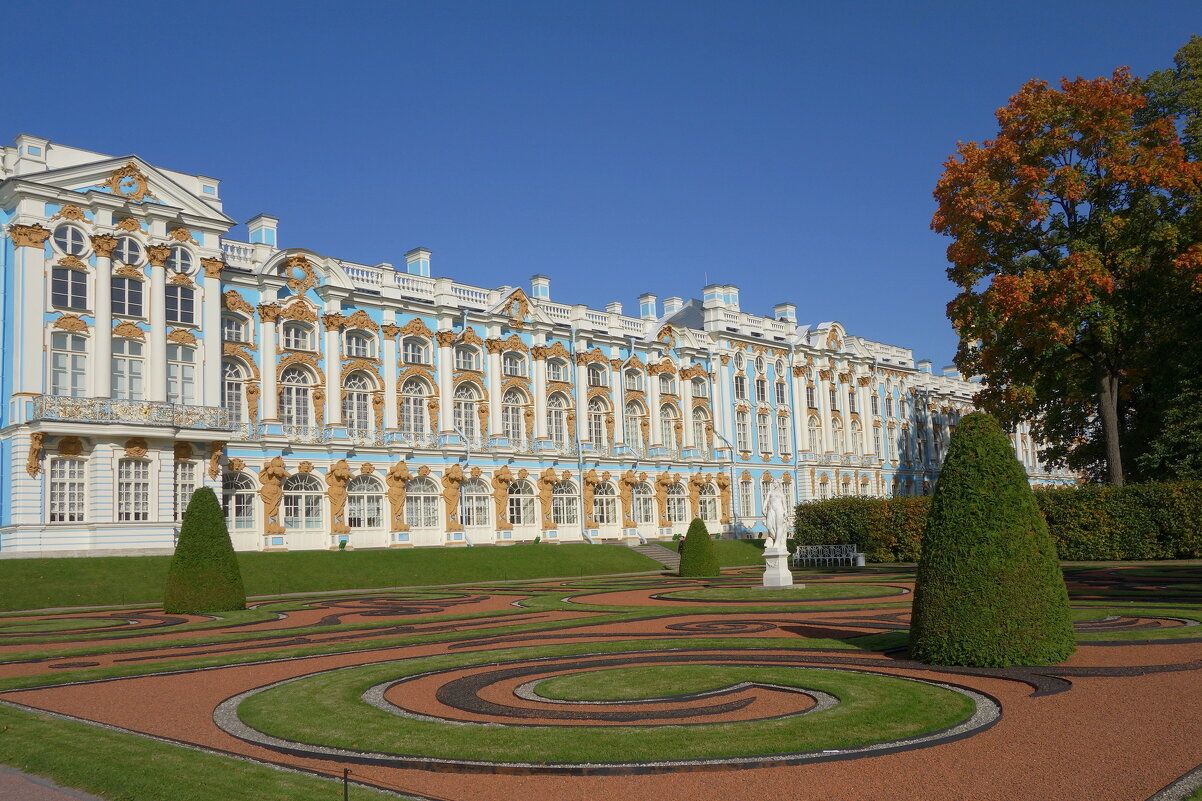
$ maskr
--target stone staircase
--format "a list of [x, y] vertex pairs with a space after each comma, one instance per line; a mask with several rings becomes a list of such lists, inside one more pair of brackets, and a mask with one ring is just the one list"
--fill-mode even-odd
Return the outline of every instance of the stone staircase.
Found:
[[679, 571], [680, 557], [676, 549], [652, 543], [637, 545], [629, 545], [633, 550], [645, 556], [662, 564], [668, 570], [674, 573]]

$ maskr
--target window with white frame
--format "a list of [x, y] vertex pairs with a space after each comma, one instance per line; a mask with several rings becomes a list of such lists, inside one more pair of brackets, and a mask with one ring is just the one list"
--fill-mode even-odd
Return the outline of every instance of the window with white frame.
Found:
[[557, 526], [578, 526], [578, 507], [579, 503], [576, 488], [572, 481], [561, 481], [554, 484], [552, 490], [552, 522]]
[[363, 432], [369, 431], [373, 428], [372, 415], [371, 393], [374, 388], [374, 383], [363, 372], [354, 372], [345, 377], [343, 381], [344, 390], [342, 403], [343, 425], [347, 430]]
[[467, 437], [475, 437], [478, 431], [477, 404], [480, 393], [472, 383], [462, 383], [455, 389], [453, 401], [453, 421], [456, 431]]
[[777, 405], [785, 405], [787, 402], [787, 388], [785, 383], [779, 380], [775, 385], [775, 400]]
[[375, 338], [361, 332], [347, 332], [345, 340], [346, 355], [351, 358], [370, 358], [375, 356]]
[[624, 441], [627, 446], [638, 449], [644, 447], [643, 434], [643, 423], [647, 418], [645, 409], [636, 400], [626, 404], [624, 419]]
[[853, 420], [850, 427], [850, 436], [849, 451], [855, 455], [859, 455], [861, 450], [861, 440], [862, 430], [859, 422]]
[[117, 521], [122, 522], [131, 522], [148, 521], [150, 517], [150, 462], [142, 459], [121, 459], [118, 464], [118, 479], [116, 489], [116, 499]]
[[51, 294], [52, 305], [58, 308], [82, 311], [88, 309], [87, 292], [87, 274], [80, 270], [63, 267], [52, 267]]
[[323, 529], [323, 507], [324, 491], [320, 480], [312, 474], [298, 473], [285, 478], [283, 484], [283, 510], [284, 526], [288, 529]]
[[439, 526], [438, 504], [441, 498], [436, 483], [428, 477], [418, 477], [406, 482], [405, 521], [410, 528], [434, 528]]
[[471, 478], [464, 481], [461, 486], [460, 501], [460, 522], [466, 527], [483, 527], [490, 525], [490, 511], [492, 497], [488, 486], [481, 478]]
[[455, 359], [455, 369], [461, 370], [480, 371], [480, 358], [479, 351], [473, 347], [465, 346], [457, 346], [454, 353]]
[[643, 390], [643, 377], [642, 373], [636, 370], [627, 370], [624, 374], [624, 388], [629, 391], [639, 391]]
[[882, 441], [880, 428], [874, 426], [873, 431], [873, 437], [872, 441], [873, 447], [873, 453], [877, 455], [880, 458], [885, 458], [885, 454], [882, 453], [881, 447]]
[[739, 515], [745, 517], [750, 517], [754, 515], [754, 491], [753, 482], [749, 479], [745, 479], [739, 482], [739, 500], [740, 508]]
[[402, 361], [408, 364], [429, 364], [429, 349], [426, 341], [418, 338], [405, 338], [402, 343]]
[[777, 450], [779, 454], [786, 455], [792, 453], [792, 449], [790, 443], [790, 418], [783, 416], [776, 417], [776, 430]]
[[841, 454], [845, 453], [845, 448], [844, 433], [842, 423], [838, 420], [834, 420], [832, 426], [834, 453]]
[[755, 380], [755, 387], [756, 403], [767, 403], [767, 380], [760, 378]]
[[830, 388], [829, 391], [830, 407], [831, 411], [835, 411], [839, 410], [839, 402], [838, 391], [834, 388]]
[[50, 371], [50, 394], [60, 396], [81, 397], [87, 394], [86, 380], [87, 350], [87, 339], [81, 335], [55, 332], [51, 336]]
[[603, 399], [595, 397], [588, 401], [587, 409], [588, 413], [587, 423], [588, 427], [588, 439], [596, 446], [602, 446], [607, 444], [607, 429], [605, 424], [608, 407]]
[[740, 375], [734, 375], [734, 395], [736, 399], [741, 400], [747, 399], [747, 380], [746, 376]]
[[887, 417], [892, 418], [894, 417], [894, 404], [893, 397], [887, 395], [885, 400], [886, 414]]
[[165, 265], [168, 270], [173, 273], [182, 274], [186, 275], [192, 272], [194, 265], [194, 258], [190, 251], [186, 248], [180, 245], [176, 245], [171, 248], [167, 259]]
[[812, 385], [806, 385], [806, 400], [808, 408], [817, 408], [815, 387]]
[[706, 483], [699, 489], [699, 515], [701, 519], [707, 522], [715, 522], [719, 520], [719, 498], [717, 488], [711, 483]]
[[501, 418], [502, 434], [512, 442], [520, 441], [525, 438], [524, 425], [524, 412], [526, 404], [526, 399], [522, 393], [515, 389], [508, 389], [502, 397]]
[[195, 461], [177, 460], [174, 465], [174, 518], [176, 522], [182, 521], [184, 513], [197, 486], [197, 473], [198, 465]]
[[227, 360], [222, 362], [222, 386], [221, 403], [222, 407], [228, 410], [231, 420], [236, 423], [240, 422], [245, 419], [244, 405], [246, 372], [240, 364], [231, 360]]
[[710, 421], [708, 410], [703, 406], [699, 406], [693, 409], [692, 417], [693, 437], [695, 446], [701, 448], [708, 446], [708, 438], [706, 428]]
[[310, 327], [301, 323], [290, 322], [283, 325], [282, 330], [282, 336], [283, 348], [289, 350], [313, 350], [313, 333]]
[[223, 506], [227, 526], [232, 530], [253, 530], [255, 526], [255, 503], [257, 496], [254, 480], [244, 473], [224, 473], [222, 486]]
[[305, 369], [290, 367], [283, 371], [280, 378], [279, 401], [279, 413], [281, 424], [306, 428], [312, 425], [311, 393], [312, 377]]
[[537, 521], [535, 506], [535, 497], [533, 485], [527, 480], [520, 479], [511, 483], [508, 490], [507, 518], [509, 523], [514, 526], [533, 526]]
[[736, 428], [736, 448], [740, 451], [746, 452], [751, 450], [750, 414], [745, 411], [737, 411], [735, 416]]
[[141, 245], [131, 237], [124, 236], [119, 238], [116, 246], [112, 252], [111, 258], [115, 261], [124, 264], [134, 266], [138, 265], [142, 261], [143, 255], [143, 251]]
[[808, 439], [810, 452], [817, 453], [821, 452], [821, 440], [819, 423], [817, 417], [810, 417], [808, 423]]
[[551, 359], [546, 362], [547, 379], [550, 381], [559, 382], [568, 381], [568, 373], [566, 364], [562, 360], [556, 359]]
[[75, 458], [51, 458], [49, 462], [48, 523], [82, 522], [85, 518], [86, 488], [86, 461]]
[[676, 394], [676, 381], [673, 376], [666, 374], [661, 374], [659, 377], [659, 392], [662, 394]]
[[548, 435], [553, 442], [561, 447], [567, 445], [571, 437], [568, 429], [567, 418], [568, 401], [562, 393], [555, 393], [547, 399], [547, 417]]
[[879, 405], [879, 399], [878, 395], [874, 393], [870, 397], [870, 402], [871, 414], [875, 416], [880, 414]]
[[687, 500], [684, 485], [679, 482], [668, 486], [666, 517], [669, 524], [683, 523], [687, 521]]
[[857, 396], [855, 388], [849, 388], [847, 392], [848, 400], [847, 411], [853, 414], [857, 412]]
[[52, 239], [58, 250], [67, 255], [81, 256], [88, 250], [88, 240], [83, 231], [72, 225], [64, 224], [57, 227], [54, 231]]
[[142, 281], [128, 277], [115, 276], [111, 278], [111, 313], [115, 316], [124, 316], [142, 318], [144, 314], [143, 286]]
[[238, 316], [226, 314], [222, 318], [222, 336], [223, 340], [233, 342], [248, 342], [246, 324], [244, 320]]
[[195, 370], [196, 348], [178, 344], [168, 344], [167, 349], [167, 402], [194, 406], [196, 400]]
[[601, 387], [608, 386], [608, 380], [609, 370], [602, 365], [589, 365], [587, 372], [587, 384], [591, 387]]
[[757, 416], [757, 438], [760, 451], [766, 453], [771, 450], [772, 444], [769, 414], [762, 413]]
[[502, 371], [505, 376], [514, 377], [524, 377], [528, 375], [527, 361], [521, 353], [507, 352], [502, 355]]
[[416, 435], [428, 433], [427, 400], [429, 393], [429, 386], [422, 379], [407, 379], [401, 387], [400, 408], [400, 429], [403, 434]]
[[704, 379], [698, 378], [694, 378], [691, 382], [691, 390], [693, 398], [709, 398], [709, 388], [708, 384]]
[[351, 479], [347, 484], [347, 501], [346, 524], [350, 529], [380, 529], [384, 526], [383, 503], [383, 488], [378, 479], [367, 475], [359, 475]]
[[616, 490], [613, 483], [608, 481], [603, 481], [598, 484], [594, 492], [593, 507], [593, 517], [597, 524], [601, 526], [619, 525], [620, 521], [618, 514], [618, 499]]
[[195, 291], [190, 287], [172, 284], [167, 286], [165, 290], [166, 304], [166, 321], [171, 324], [186, 325], [190, 326], [195, 324]]
[[677, 442], [676, 426], [680, 423], [680, 413], [675, 405], [669, 403], [661, 405], [660, 411], [660, 426], [661, 442], [665, 448], [675, 448], [681, 443]]
[[652, 488], [648, 483], [642, 482], [632, 487], [632, 505], [633, 521], [637, 526], [655, 523], [654, 494]]
[[119, 400], [141, 400], [144, 396], [144, 345], [140, 340], [132, 339], [116, 338], [112, 341], [111, 374], [111, 390], [113, 398]]

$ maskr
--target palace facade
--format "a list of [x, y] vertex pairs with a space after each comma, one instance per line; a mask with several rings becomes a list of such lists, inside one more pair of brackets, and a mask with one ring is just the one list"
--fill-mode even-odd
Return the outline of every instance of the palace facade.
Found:
[[[951, 432], [980, 385], [914, 360], [910, 350], [849, 335], [837, 321], [799, 326], [794, 305], [781, 302], [768, 317], [743, 312], [735, 285], [707, 285], [698, 299], [639, 297], [637, 317], [612, 302], [602, 310], [552, 301], [550, 279], [535, 275], [527, 286], [478, 287], [431, 276], [431, 252], [414, 248], [398, 263], [360, 264], [277, 242], [277, 219], [262, 214], [247, 222], [248, 242], [226, 237], [236, 222], [223, 213], [219, 180], [158, 168], [134, 156], [114, 158], [23, 135], [0, 151], [0, 339], [0, 556], [168, 550], [173, 546], [183, 508], [194, 489], [206, 484], [222, 495], [235, 548], [251, 550], [398, 547], [531, 541], [639, 540], [669, 537], [700, 516], [715, 532], [763, 531], [760, 502], [768, 482], [779, 482], [795, 501], [843, 495], [919, 494], [931, 491]], [[1046, 471], [1024, 426], [1013, 435], [1017, 453], [1035, 483], [1073, 483], [1074, 475]]]

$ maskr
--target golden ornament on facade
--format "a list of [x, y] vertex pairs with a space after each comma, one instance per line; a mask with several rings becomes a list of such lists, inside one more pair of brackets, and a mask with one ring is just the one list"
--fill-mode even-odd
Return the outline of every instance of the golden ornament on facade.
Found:
[[73, 255], [68, 255], [61, 258], [56, 261], [56, 266], [60, 266], [75, 270], [84, 271], [88, 270], [88, 265], [77, 256]]
[[326, 380], [323, 372], [319, 366], [317, 358], [313, 354], [291, 352], [283, 354], [278, 360], [277, 365], [277, 381], [286, 368], [294, 364], [302, 364], [312, 369], [318, 375], [318, 384], [325, 384]]
[[228, 465], [231, 471], [236, 472], [240, 472], [245, 468], [245, 464], [243, 460], [237, 457], [228, 459]]
[[380, 373], [380, 369], [374, 361], [361, 357], [357, 357], [344, 362], [342, 368], [344, 375], [358, 371], [363, 371], [373, 376], [376, 380], [376, 386], [380, 387], [384, 385], [383, 379]]
[[228, 265], [222, 260], [218, 258], [205, 257], [200, 259], [200, 263], [203, 269], [206, 278], [219, 278], [222, 272]]
[[222, 294], [222, 306], [228, 310], [234, 311], [253, 316], [254, 310], [253, 306], [242, 297], [240, 293], [231, 288]]
[[330, 505], [331, 533], [336, 534], [345, 534], [350, 533], [350, 529], [345, 520], [345, 509], [348, 497], [346, 486], [352, 476], [346, 459], [340, 459], [326, 472], [325, 481], [327, 488], [326, 494]]
[[117, 229], [129, 232], [136, 232], [140, 233], [142, 231], [142, 227], [139, 221], [131, 217], [124, 217], [119, 220], [115, 226]]
[[435, 336], [440, 347], [449, 347], [453, 345], [458, 337], [455, 331], [439, 331]]
[[391, 324], [385, 324], [381, 326], [381, 330], [384, 337], [388, 339], [393, 339], [402, 331], [401, 327]]
[[536, 482], [537, 492], [539, 497], [541, 513], [541, 529], [544, 531], [557, 529], [557, 527], [553, 519], [552, 508], [553, 488], [559, 479], [553, 467], [548, 467], [539, 477]]
[[208, 474], [211, 480], [216, 480], [221, 474], [220, 460], [227, 443], [220, 441], [215, 441], [209, 445], [209, 456], [208, 461], [209, 465]]
[[171, 254], [171, 247], [161, 244], [154, 244], [146, 246], [147, 259], [152, 266], [160, 267], [164, 266]]
[[88, 330], [89, 326], [80, 316], [72, 314], [63, 314], [53, 323], [53, 328], [58, 329], [75, 332], [83, 332]]
[[149, 199], [158, 199], [156, 195], [151, 191], [148, 178], [133, 162], [129, 162], [109, 175], [103, 185], [107, 187], [111, 193], [139, 202]]
[[607, 364], [609, 360], [604, 355], [599, 349], [594, 348], [588, 351], [577, 353], [575, 357], [576, 364], [582, 366], [595, 363], [598, 364]]
[[148, 446], [147, 441], [143, 438], [132, 438], [127, 440], [124, 446], [125, 457], [134, 458], [141, 458], [145, 457], [148, 451]]
[[430, 426], [432, 431], [438, 431], [440, 406], [438, 398], [433, 396], [428, 398], [426, 406], [428, 415], [430, 419]]
[[91, 236], [90, 238], [93, 249], [96, 255], [101, 258], [111, 258], [111, 255], [119, 243], [119, 239], [111, 234], [104, 233]]
[[476, 332], [475, 329], [469, 326], [464, 329], [460, 334], [457, 341], [461, 344], [473, 345], [482, 347], [485, 343]]
[[496, 528], [501, 531], [507, 531], [512, 529], [512, 525], [507, 519], [508, 489], [515, 479], [507, 465], [503, 465], [493, 473], [491, 480], [495, 510]]
[[168, 231], [167, 238], [183, 243], [189, 243], [195, 245], [200, 245], [193, 237], [191, 233], [186, 227], [178, 226]]
[[123, 321], [114, 326], [111, 334], [115, 337], [138, 339], [145, 339], [145, 331], [140, 327], [129, 321]]
[[[326, 394], [324, 390], [319, 387], [314, 390], [312, 394], [313, 400], [315, 424], [317, 428], [322, 428], [325, 424], [325, 406]], [[322, 382], [324, 385], [324, 376]]]
[[509, 318], [511, 328], [522, 329], [530, 316], [531, 308], [530, 302], [523, 290], [518, 288], [503, 302], [504, 309]]
[[175, 328], [170, 331], [166, 337], [167, 341], [182, 344], [195, 345], [197, 341], [196, 336], [189, 330], [179, 328]]
[[32, 477], [36, 477], [41, 470], [40, 460], [41, 458], [43, 445], [46, 435], [44, 432], [33, 432], [30, 436], [30, 443], [27, 456], [26, 472]]
[[262, 304], [257, 307], [261, 321], [265, 323], [275, 323], [278, 319], [281, 313], [281, 307], [277, 304]]
[[83, 449], [83, 442], [81, 438], [73, 436], [59, 438], [57, 444], [57, 451], [62, 456], [77, 456], [81, 454]]
[[559, 358], [565, 360], [569, 360], [571, 356], [567, 349], [562, 342], [556, 341], [549, 346], [537, 346], [531, 349], [533, 357], [537, 360], [546, 360], [552, 358]]
[[259, 380], [260, 376], [258, 368], [252, 355], [244, 349], [243, 344], [239, 343], [224, 342], [222, 348], [223, 355], [236, 357], [243, 361], [251, 372], [253, 380]]
[[8, 229], [8, 234], [12, 239], [15, 247], [32, 247], [41, 248], [50, 235], [50, 230], [38, 224], [31, 225], [11, 225]]
[[314, 307], [305, 301], [298, 298], [287, 304], [281, 311], [279, 316], [283, 319], [314, 324], [318, 323], [318, 314]]
[[360, 467], [360, 473], [364, 475], [369, 475], [374, 473], [375, 469], [373, 463], [363, 463]]
[[196, 285], [190, 276], [185, 273], [173, 273], [167, 282], [173, 285], [183, 286], [194, 289]]
[[385, 480], [388, 487], [386, 492], [390, 507], [390, 531], [397, 532], [409, 531], [409, 527], [405, 522], [404, 510], [407, 491], [407, 484], [412, 478], [407, 465], [405, 461], [400, 461], [390, 467], [385, 476]]
[[465, 477], [459, 464], [455, 462], [445, 469], [441, 479], [443, 490], [441, 494], [445, 502], [445, 531], [463, 531], [463, 526], [459, 518], [459, 501], [462, 483]]
[[321, 320], [326, 331], [336, 331], [346, 324], [347, 320], [344, 316], [339, 313], [330, 313], [322, 315]]
[[59, 211], [49, 218], [50, 222], [60, 219], [86, 223], [87, 222], [86, 213], [78, 206], [70, 204], [63, 206]]
[[258, 493], [263, 503], [264, 508], [263, 521], [263, 530], [265, 534], [274, 534], [281, 535], [285, 533], [285, 529], [280, 520], [280, 508], [283, 498], [282, 481], [288, 474], [282, 457], [276, 456], [265, 463], [264, 467], [259, 472], [260, 489]]
[[720, 359], [722, 366], [729, 366], [730, 358], [729, 354], [720, 354]]
[[257, 425], [259, 413], [258, 400], [261, 391], [258, 384], [248, 382], [245, 389], [246, 393], [248, 414], [252, 425]]
[[112, 276], [131, 278], [140, 281], [145, 281], [145, 273], [141, 268], [126, 264], [119, 264], [112, 272]]
[[287, 286], [293, 293], [299, 295], [318, 285], [319, 281], [315, 268], [306, 256], [302, 254], [297, 254], [287, 258], [279, 269], [280, 275], [288, 275]]
[[428, 339], [432, 337], [433, 333], [421, 318], [415, 317], [399, 329], [399, 333], [404, 336], [409, 336], [420, 337]]

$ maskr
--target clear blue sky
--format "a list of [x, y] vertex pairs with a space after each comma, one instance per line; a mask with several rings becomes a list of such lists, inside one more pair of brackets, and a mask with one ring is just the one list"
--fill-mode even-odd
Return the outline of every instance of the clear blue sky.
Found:
[[280, 243], [358, 261], [403, 263], [403, 252], [420, 245], [433, 250], [433, 273], [481, 285], [525, 284], [532, 273], [550, 275], [554, 300], [595, 306], [620, 299], [630, 313], [640, 292], [696, 297], [705, 279], [740, 285], [743, 310], [768, 314], [776, 301], [796, 302], [802, 322], [838, 319], [853, 333], [914, 348], [917, 357], [949, 363], [957, 342], [943, 312], [952, 292], [944, 274], [946, 241], [929, 231], [933, 185], [956, 141], [993, 135], [993, 113], [1027, 78], [1109, 74], [1118, 64], [1142, 74], [1165, 67], [1191, 33], [1202, 33], [1202, 4], [1196, 0], [965, 3], [581, 2], [256, 3], [64, 2], [10, 19], [0, 57], [5, 77], [3, 141], [23, 132], [114, 155], [134, 153], [163, 166], [220, 178], [227, 213], [243, 222], [261, 211], [280, 217]]

